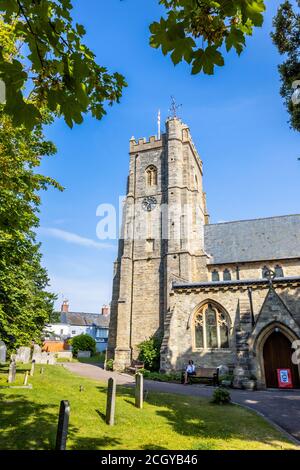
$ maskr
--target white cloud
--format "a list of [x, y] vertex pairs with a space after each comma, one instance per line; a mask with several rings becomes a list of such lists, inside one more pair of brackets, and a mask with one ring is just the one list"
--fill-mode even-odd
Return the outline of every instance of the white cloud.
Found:
[[102, 249], [114, 249], [115, 247], [114, 245], [106, 243], [101, 243], [91, 239], [83, 237], [74, 233], [59, 229], [55, 228], [46, 228], [43, 227], [39, 228], [40, 235], [41, 234], [62, 240], [68, 243], [74, 244], [91, 248]]

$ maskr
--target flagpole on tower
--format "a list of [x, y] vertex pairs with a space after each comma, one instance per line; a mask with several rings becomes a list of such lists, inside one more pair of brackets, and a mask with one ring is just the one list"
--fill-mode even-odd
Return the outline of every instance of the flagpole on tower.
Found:
[[158, 114], [158, 140], [160, 140], [161, 136], [161, 113], [159, 109]]

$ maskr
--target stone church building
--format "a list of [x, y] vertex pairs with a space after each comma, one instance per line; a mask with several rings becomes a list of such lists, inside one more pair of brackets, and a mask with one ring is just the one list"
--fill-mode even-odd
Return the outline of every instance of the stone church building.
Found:
[[215, 224], [210, 224], [203, 184], [203, 164], [192, 140], [189, 128], [176, 116], [166, 121], [166, 131], [162, 136], [130, 141], [130, 166], [118, 257], [115, 263], [108, 354], [114, 361], [115, 370], [124, 370], [138, 355], [138, 344], [156, 334], [161, 334], [163, 338], [161, 350], [161, 371], [181, 370], [190, 358], [197, 366], [208, 367], [227, 366], [234, 371], [236, 385], [240, 386], [244, 379], [255, 376], [259, 388], [277, 387], [277, 368], [290, 368], [294, 387], [300, 387], [299, 373], [300, 367], [292, 359], [294, 342], [300, 339], [300, 215], [292, 215]]

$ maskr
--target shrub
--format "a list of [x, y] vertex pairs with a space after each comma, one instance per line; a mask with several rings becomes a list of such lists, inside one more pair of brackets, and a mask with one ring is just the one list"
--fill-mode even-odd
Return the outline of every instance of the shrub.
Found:
[[227, 374], [220, 376], [219, 379], [220, 384], [224, 387], [231, 387], [233, 386], [233, 382], [234, 378], [233, 374]]
[[181, 373], [171, 372], [173, 373], [167, 373], [151, 372], [147, 370], [143, 369], [142, 369], [138, 371], [142, 373], [145, 379], [157, 381], [162, 382], [180, 382], [181, 378]]
[[96, 341], [90, 336], [86, 334], [81, 334], [81, 335], [73, 337], [70, 342], [71, 346], [72, 344], [72, 349], [73, 355], [77, 356], [79, 350], [84, 351], [90, 351], [92, 355], [96, 355]]
[[160, 350], [162, 341], [161, 337], [154, 336], [151, 338], [143, 342], [138, 345], [139, 355], [138, 359], [144, 363], [145, 369], [150, 370], [148, 371], [154, 372], [159, 371], [160, 365]]
[[214, 392], [212, 400], [212, 403], [221, 405], [230, 403], [231, 401], [231, 396], [228, 390], [225, 389], [221, 387], [218, 387]]
[[110, 359], [106, 361], [106, 370], [109, 371], [113, 371], [113, 367], [114, 363], [113, 359]]

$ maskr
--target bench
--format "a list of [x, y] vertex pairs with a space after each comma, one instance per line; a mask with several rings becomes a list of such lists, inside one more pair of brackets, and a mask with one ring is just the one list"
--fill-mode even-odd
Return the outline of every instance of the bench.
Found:
[[[195, 375], [189, 376], [189, 383], [192, 384], [197, 381], [206, 380], [212, 383], [213, 386], [218, 386], [219, 384], [219, 369], [217, 368], [206, 368], [202, 367], [200, 368], [196, 368]], [[182, 375], [182, 384], [184, 381], [184, 376], [185, 372], [183, 370]]]
[[137, 373], [140, 369], [144, 369], [144, 363], [140, 361], [136, 360], [134, 360], [133, 362], [132, 360], [131, 367], [130, 365], [127, 369], [129, 373], [130, 372]]

